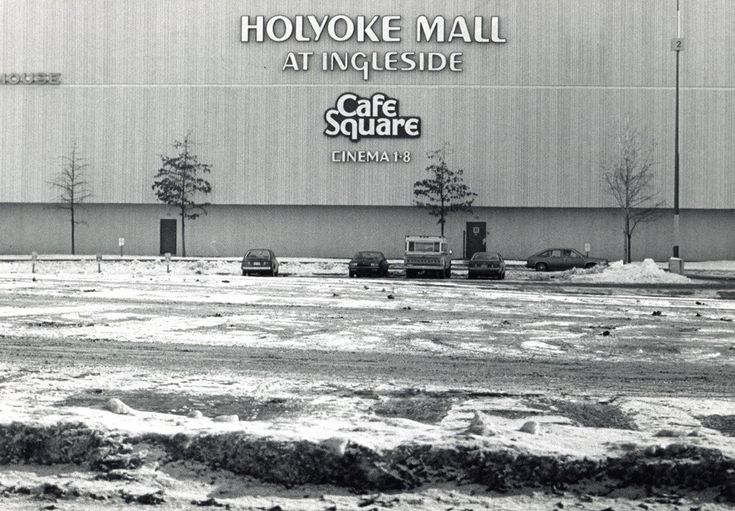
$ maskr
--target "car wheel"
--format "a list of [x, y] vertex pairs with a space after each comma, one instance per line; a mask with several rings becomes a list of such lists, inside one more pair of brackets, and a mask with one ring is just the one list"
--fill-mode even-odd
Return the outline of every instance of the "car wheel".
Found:
[[546, 263], [540, 262], [535, 265], [536, 272], [537, 271], [546, 271], [548, 270], [548, 266]]
[[505, 278], [505, 272], [502, 272], [500, 275], [499, 279], [502, 280], [506, 279]]
[[355, 276], [355, 272], [351, 271], [349, 273], [349, 277], [352, 278], [356, 277]]

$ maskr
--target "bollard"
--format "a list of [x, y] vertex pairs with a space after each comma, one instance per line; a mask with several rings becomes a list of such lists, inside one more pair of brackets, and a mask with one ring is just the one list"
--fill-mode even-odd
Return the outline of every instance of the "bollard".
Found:
[[680, 258], [670, 257], [668, 264], [669, 272], [681, 275], [684, 275], [684, 260]]
[[35, 273], [36, 267], [36, 264], [38, 256], [37, 252], [32, 252], [31, 256], [32, 260], [32, 273], [36, 274]]
[[118, 239], [118, 242], [120, 250], [120, 255], [121, 259], [123, 257], [123, 253], [125, 242], [125, 238], [122, 238], [122, 237]]
[[164, 254], [165, 256], [166, 263], [167, 269], [167, 273], [170, 273], [170, 267], [171, 253], [168, 252]]
[[96, 254], [96, 258], [98, 265], [98, 273], [101, 273], [101, 267], [102, 255], [99, 253]]

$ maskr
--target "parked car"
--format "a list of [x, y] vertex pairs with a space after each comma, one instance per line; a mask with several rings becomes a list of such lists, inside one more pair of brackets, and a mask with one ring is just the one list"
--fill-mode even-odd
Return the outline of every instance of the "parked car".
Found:
[[355, 254], [349, 263], [349, 276], [353, 277], [361, 275], [374, 275], [387, 277], [389, 268], [388, 262], [383, 253], [378, 251], [360, 251]]
[[273, 251], [269, 249], [249, 249], [245, 255], [241, 263], [242, 273], [243, 276], [252, 274], [257, 275], [266, 275], [277, 276], [279, 271], [279, 263]]
[[417, 277], [421, 272], [425, 275], [433, 274], [442, 278], [449, 278], [451, 275], [451, 259], [452, 251], [448, 248], [448, 244], [446, 238], [437, 236], [406, 236], [405, 241], [404, 263], [406, 274], [406, 278], [412, 278]]
[[498, 252], [476, 252], [471, 258], [468, 264], [468, 279], [473, 279], [482, 276], [490, 278], [504, 279], [506, 267], [503, 257]]
[[546, 249], [531, 256], [527, 260], [526, 267], [533, 268], [538, 271], [559, 270], [565, 270], [573, 268], [589, 268], [599, 264], [608, 265], [608, 259], [590, 257], [586, 256], [575, 249], [563, 248], [555, 248], [551, 249]]

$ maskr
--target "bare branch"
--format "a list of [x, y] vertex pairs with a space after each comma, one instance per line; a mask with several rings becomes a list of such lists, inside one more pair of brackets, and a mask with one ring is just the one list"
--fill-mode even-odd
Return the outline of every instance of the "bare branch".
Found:
[[69, 154], [59, 157], [62, 163], [62, 168], [48, 183], [52, 189], [57, 192], [56, 200], [58, 208], [69, 212], [71, 227], [71, 253], [75, 254], [75, 225], [85, 223], [75, 217], [75, 208], [92, 196], [85, 173], [89, 166], [80, 156], [76, 141], [74, 141]]
[[631, 122], [630, 118], [626, 118], [624, 123], [617, 135], [617, 152], [602, 163], [607, 194], [610, 195], [621, 212], [623, 219], [625, 242], [625, 262], [631, 262], [630, 246], [633, 233], [639, 224], [656, 220], [660, 215], [665, 203], [660, 197], [660, 192], [653, 187], [655, 162], [653, 158], [655, 143], [652, 139], [646, 136]]

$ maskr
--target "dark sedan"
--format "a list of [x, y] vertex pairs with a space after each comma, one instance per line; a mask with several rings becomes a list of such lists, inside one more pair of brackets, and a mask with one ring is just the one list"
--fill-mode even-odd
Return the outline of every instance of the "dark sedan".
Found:
[[245, 255], [242, 261], [241, 267], [243, 276], [252, 274], [257, 275], [266, 275], [277, 276], [279, 271], [279, 263], [273, 251], [269, 249], [250, 249]]
[[356, 253], [349, 263], [349, 277], [355, 277], [361, 275], [372, 275], [388, 277], [388, 262], [383, 253], [378, 251], [361, 251]]
[[533, 268], [538, 271], [559, 270], [565, 270], [573, 268], [590, 268], [596, 265], [607, 265], [608, 261], [605, 259], [586, 256], [575, 249], [563, 248], [556, 248], [552, 249], [546, 249], [529, 257], [526, 264], [527, 268]]
[[501, 254], [494, 252], [476, 252], [469, 261], [468, 266], [468, 279], [474, 279], [480, 277], [485, 277], [499, 279], [505, 279], [505, 274], [506, 266]]

